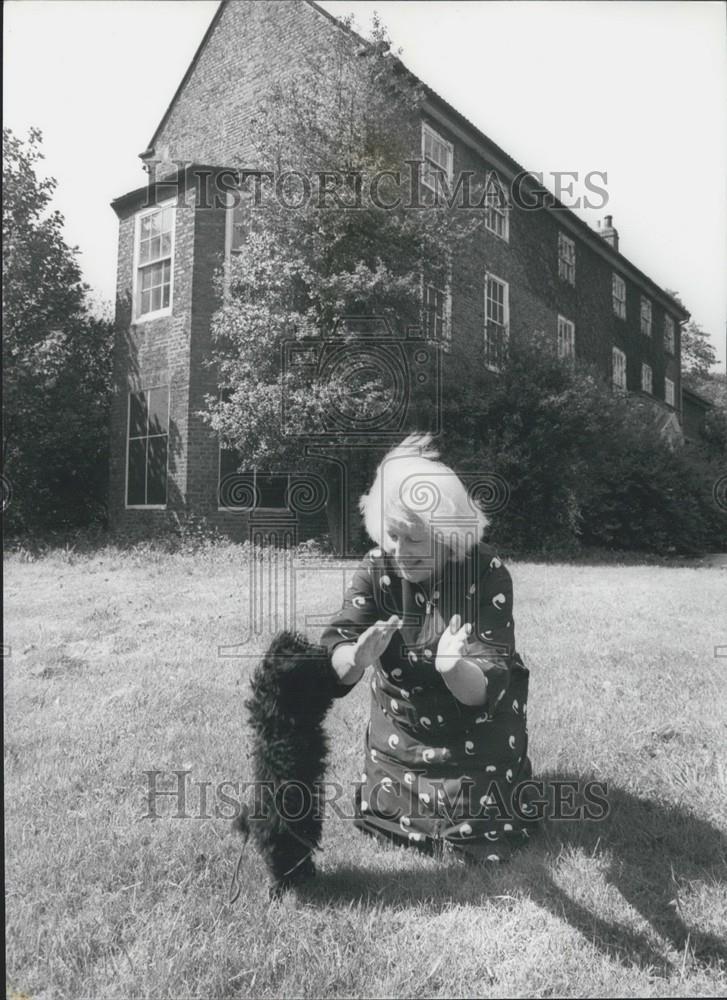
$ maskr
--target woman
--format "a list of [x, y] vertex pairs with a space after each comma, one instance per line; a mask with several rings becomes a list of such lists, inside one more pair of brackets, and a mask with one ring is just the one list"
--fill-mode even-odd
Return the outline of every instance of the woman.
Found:
[[320, 639], [328, 650], [344, 695], [360, 681], [367, 667], [373, 666], [371, 716], [366, 735], [366, 762], [357, 799], [357, 823], [364, 831], [430, 849], [448, 843], [481, 860], [500, 861], [526, 840], [533, 788], [524, 783], [531, 777], [526, 725], [528, 671], [515, 651], [511, 577], [494, 550], [480, 541], [487, 520], [454, 472], [439, 461], [429, 435], [412, 435], [383, 459], [371, 489], [360, 504], [369, 536], [377, 543], [355, 572], [342, 607]]

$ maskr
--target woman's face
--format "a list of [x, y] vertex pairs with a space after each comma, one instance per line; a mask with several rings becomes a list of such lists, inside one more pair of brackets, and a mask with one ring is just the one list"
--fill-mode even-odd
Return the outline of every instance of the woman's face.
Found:
[[384, 537], [381, 543], [386, 552], [394, 558], [398, 575], [411, 582], [423, 582], [434, 574], [438, 560], [438, 550], [434, 545], [429, 525], [418, 518], [403, 519], [399, 516], [392, 514], [384, 517]]

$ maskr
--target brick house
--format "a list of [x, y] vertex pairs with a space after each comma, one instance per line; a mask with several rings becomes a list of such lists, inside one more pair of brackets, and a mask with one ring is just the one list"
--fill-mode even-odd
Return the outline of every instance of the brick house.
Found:
[[[207, 393], [217, 390], [213, 373], [202, 364], [210, 349], [210, 321], [217, 304], [212, 278], [235, 238], [231, 211], [206, 205], [202, 189], [219, 169], [244, 159], [249, 121], [271, 78], [288, 75], [327, 34], [347, 32], [354, 54], [365, 43], [310, 0], [223, 0], [162, 120], [141, 159], [157, 180], [116, 199], [112, 205], [119, 219], [115, 377], [111, 434], [110, 519], [113, 530], [130, 534], [155, 532], [167, 520], [193, 513], [237, 537], [246, 537], [255, 519], [299, 536], [321, 528], [320, 515], [301, 518], [287, 507], [280, 484], [261, 475], [258, 485], [262, 508], [251, 519], [220, 500], [220, 478], [226, 459], [215, 436], [197, 414]], [[449, 288], [423, 288], [424, 315], [428, 333], [467, 347], [474, 359], [495, 373], [506, 338], [538, 330], [553, 338], [561, 353], [589, 360], [621, 389], [640, 394], [655, 407], [667, 432], [679, 435], [682, 416], [680, 368], [680, 326], [690, 314], [621, 253], [610, 215], [596, 232], [569, 210], [559, 206], [538, 211], [489, 211], [477, 251], [481, 283], [474, 289], [460, 285], [455, 262]], [[505, 190], [526, 172], [513, 159], [433, 91], [426, 87], [421, 121], [412, 123], [416, 156], [424, 161], [423, 183], [430, 165], [452, 178], [467, 170], [494, 172]]]

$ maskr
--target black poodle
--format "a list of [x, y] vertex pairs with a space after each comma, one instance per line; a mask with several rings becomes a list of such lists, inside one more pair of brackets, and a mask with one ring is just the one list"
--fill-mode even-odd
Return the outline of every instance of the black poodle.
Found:
[[321, 785], [328, 759], [328, 743], [323, 722], [341, 686], [326, 650], [309, 642], [304, 636], [283, 630], [274, 637], [262, 661], [255, 670], [251, 682], [252, 693], [245, 703], [253, 736], [253, 755], [255, 798], [252, 809], [244, 810], [234, 826], [245, 835], [251, 834], [273, 878], [271, 894], [275, 895], [315, 875], [313, 852], [320, 848], [324, 804]]

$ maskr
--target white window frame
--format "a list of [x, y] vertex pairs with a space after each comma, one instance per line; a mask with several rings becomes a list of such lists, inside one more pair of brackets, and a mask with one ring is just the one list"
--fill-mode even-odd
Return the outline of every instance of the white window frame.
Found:
[[640, 326], [642, 335], [652, 337], [652, 329], [653, 325], [652, 320], [652, 303], [646, 296], [642, 295], [640, 301]]
[[612, 383], [615, 388], [625, 391], [627, 390], [627, 358], [626, 353], [614, 345], [612, 348]]
[[[136, 213], [134, 223], [134, 242], [132, 288], [132, 323], [137, 324], [145, 323], [172, 314], [174, 301], [174, 280], [175, 258], [176, 228], [177, 217], [176, 208], [176, 199], [168, 199], [149, 208]], [[170, 250], [169, 254], [152, 261], [139, 264], [140, 249], [141, 223], [142, 219], [170, 207], [172, 214]], [[143, 314], [139, 314], [141, 291], [139, 278], [140, 270], [163, 262], [168, 259], [170, 263], [170, 276], [169, 305], [160, 309], [151, 311]]]
[[[435, 193], [439, 190], [435, 182], [430, 184], [428, 177], [427, 164], [431, 164], [435, 169], [444, 171], [448, 182], [451, 186], [453, 175], [454, 145], [446, 139], [426, 122], [422, 122], [421, 141], [421, 157], [422, 161], [420, 179], [424, 186]], [[446, 167], [442, 164], [438, 163], [425, 153], [425, 138], [427, 134], [444, 146], [447, 154], [447, 163]]]
[[485, 361], [485, 366], [489, 371], [498, 372], [502, 369], [500, 366], [491, 364], [487, 362], [488, 346], [488, 287], [491, 280], [499, 284], [504, 288], [503, 303], [503, 315], [504, 321], [502, 325], [503, 333], [503, 347], [505, 351], [509, 340], [509, 283], [492, 272], [486, 270], [485, 274], [484, 291], [484, 325], [483, 334]]
[[558, 357], [564, 359], [571, 358], [575, 358], [575, 324], [563, 316], [559, 314], [557, 318], [557, 349]]
[[665, 314], [664, 321], [664, 348], [666, 352], [674, 356], [676, 352], [676, 337], [675, 328], [676, 330], [674, 319], [669, 314]]
[[[221, 463], [222, 453], [224, 449], [222, 442], [218, 440], [218, 466], [217, 489], [217, 508], [218, 512], [228, 513], [237, 515], [241, 514], [258, 513], [290, 513], [290, 508], [286, 507], [255, 507], [252, 511], [245, 508], [238, 508], [227, 506], [220, 504], [221, 484], [222, 484], [221, 471]], [[256, 465], [244, 475], [252, 475], [253, 488], [257, 489], [257, 481], [258, 469]], [[290, 490], [290, 474], [284, 474], [288, 476], [287, 483], [287, 489]]]
[[668, 377], [665, 377], [665, 402], [672, 407], [676, 409], [676, 386], [674, 381]]
[[641, 370], [641, 390], [653, 396], [653, 368], [647, 363], [642, 361]]
[[430, 288], [444, 297], [444, 308], [442, 337], [438, 338], [434, 335], [433, 339], [448, 350], [451, 343], [452, 331], [452, 313], [451, 272], [445, 287], [441, 288], [433, 282], [425, 280], [423, 274], [421, 280], [421, 298], [423, 322], [423, 335], [428, 336], [426, 321], [425, 298], [426, 289]]
[[[624, 279], [616, 272], [612, 272], [612, 301], [614, 314], [621, 319], [626, 319], [626, 284]], [[622, 291], [622, 295], [616, 293]]]
[[[489, 204], [493, 197], [491, 184], [496, 184], [500, 192], [497, 199], [500, 204], [504, 201], [507, 207], [507, 195], [503, 183], [494, 171], [488, 171], [486, 180], [485, 203], [485, 228], [500, 239], [509, 243], [509, 207], [502, 208]], [[501, 221], [502, 231], [498, 231], [497, 226], [492, 224], [493, 215]]]
[[559, 278], [575, 286], [576, 270], [576, 250], [575, 241], [568, 237], [563, 232], [558, 231], [558, 268]]
[[[124, 505], [126, 510], [166, 510], [168, 505], [169, 487], [169, 447], [171, 404], [171, 383], [159, 383], [154, 385], [136, 390], [127, 389], [127, 417], [126, 442], [124, 497]], [[155, 389], [166, 388], [168, 397], [167, 422], [167, 434], [166, 467], [165, 471], [167, 491], [167, 504], [128, 504], [128, 480], [129, 466], [130, 432], [131, 396], [143, 393], [149, 393]]]
[[227, 197], [227, 203], [225, 209], [225, 248], [224, 252], [226, 265], [233, 256], [241, 251], [232, 249], [234, 226], [234, 215], [235, 209], [239, 207], [239, 198], [235, 198], [233, 194], [228, 192]]

